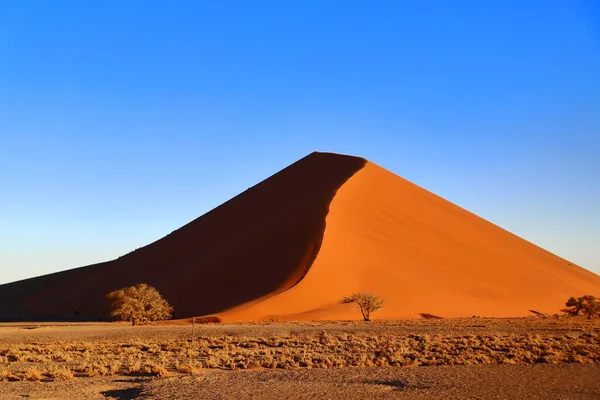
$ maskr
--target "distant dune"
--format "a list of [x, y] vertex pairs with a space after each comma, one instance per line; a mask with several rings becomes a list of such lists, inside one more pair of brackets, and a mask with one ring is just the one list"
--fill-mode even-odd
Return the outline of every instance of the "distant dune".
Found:
[[107, 317], [105, 294], [114, 289], [143, 282], [153, 285], [175, 306], [176, 319], [213, 314], [224, 320], [356, 319], [360, 315], [349, 305], [338, 302], [343, 296], [360, 291], [371, 292], [385, 299], [385, 307], [374, 317], [391, 319], [419, 316], [420, 312], [443, 316], [520, 316], [529, 314], [528, 309], [556, 313], [570, 295], [600, 294], [600, 276], [566, 261], [361, 158], [325, 153], [313, 153], [162, 239], [116, 260], [0, 286], [0, 320], [101, 320]]

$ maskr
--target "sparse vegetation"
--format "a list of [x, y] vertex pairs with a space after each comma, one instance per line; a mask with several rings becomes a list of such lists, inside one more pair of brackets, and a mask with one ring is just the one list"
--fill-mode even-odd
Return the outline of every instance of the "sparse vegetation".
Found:
[[342, 303], [356, 303], [363, 317], [364, 321], [371, 321], [370, 317], [371, 313], [376, 311], [382, 308], [384, 301], [378, 297], [370, 293], [356, 293], [350, 296], [342, 298]]
[[590, 318], [600, 318], [600, 299], [598, 299], [594, 296], [590, 295], [585, 295], [577, 298], [573, 297], [569, 298], [565, 305], [568, 307], [560, 311], [570, 316], [584, 316]]
[[177, 362], [176, 362], [174, 366], [177, 371], [182, 373], [195, 375], [196, 374], [200, 373], [202, 370], [202, 365], [198, 362], [190, 361], [188, 361], [183, 363]]
[[27, 369], [23, 375], [23, 379], [29, 381], [39, 381], [43, 379], [43, 375], [41, 371], [37, 368], [35, 367], [31, 367]]
[[46, 373], [49, 379], [56, 381], [63, 380], [69, 380], [74, 379], [74, 375], [72, 370], [68, 367], [63, 365], [64, 366], [57, 366], [51, 365], [48, 369]]
[[173, 308], [169, 304], [155, 288], [146, 284], [138, 284], [138, 285], [113, 291], [106, 296], [110, 302], [110, 313], [113, 318], [118, 320], [129, 321], [134, 325], [138, 323], [143, 323], [147, 321], [155, 321], [168, 319], [172, 316]]
[[205, 370], [329, 368], [349, 367], [558, 363], [600, 363], [600, 319], [558, 317], [541, 318], [533, 317], [502, 319], [491, 318], [439, 319], [419, 319], [396, 321], [379, 320], [367, 325], [357, 321], [332, 321], [224, 324], [200, 328], [196, 339], [190, 341], [188, 327], [147, 326], [132, 330], [117, 326], [105, 325], [99, 332], [90, 327], [85, 337], [62, 330], [41, 329], [33, 336], [23, 328], [20, 335], [0, 337], [0, 382], [28, 381], [49, 382], [100, 376], [163, 376], [181, 374], [198, 374]]
[[7, 382], [10, 380], [15, 380], [13, 379], [13, 375], [8, 367], [4, 366], [0, 366], [0, 382]]
[[[239, 369], [261, 369], [331, 368], [361, 366], [413, 366], [550, 363], [588, 363], [600, 361], [600, 332], [586, 332], [552, 335], [512, 334], [493, 335], [487, 334], [445, 335], [431, 334], [331, 334], [324, 331], [312, 334], [263, 337], [221, 336], [200, 338], [192, 343], [186, 339], [170, 340], [136, 340], [123, 343], [111, 341], [38, 343], [26, 345], [0, 345], [0, 355], [9, 361], [0, 368], [0, 381], [20, 380], [39, 381], [67, 380], [75, 377], [124, 375], [166, 376], [173, 373], [196, 374], [206, 368], [234, 370]], [[42, 353], [50, 362], [33, 362], [24, 361]], [[69, 354], [69, 362], [59, 361], [55, 354]]]

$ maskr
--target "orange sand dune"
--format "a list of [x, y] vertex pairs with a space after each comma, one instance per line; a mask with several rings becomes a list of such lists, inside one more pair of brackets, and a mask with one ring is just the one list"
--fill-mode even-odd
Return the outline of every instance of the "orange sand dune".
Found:
[[553, 313], [562, 307], [569, 296], [600, 292], [600, 276], [570, 263], [371, 163], [367, 165], [345, 183], [331, 203], [322, 247], [310, 271], [298, 285], [279, 295], [231, 310], [220, 315], [224, 320], [283, 319], [331, 319], [359, 317], [351, 305], [338, 304], [341, 298], [354, 292], [371, 292], [385, 299], [385, 306], [375, 317], [392, 319], [417, 316], [420, 311], [450, 317], [479, 315], [488, 316], [527, 316], [530, 309]]
[[360, 158], [314, 153], [299, 161], [158, 241], [113, 261], [53, 274], [0, 286], [0, 320], [99, 320], [107, 318], [107, 302], [104, 296], [111, 290], [143, 282], [155, 286], [174, 307], [177, 318], [214, 313], [271, 294], [280, 292], [300, 281], [310, 267], [320, 247], [329, 205], [338, 188], [350, 177], [364, 166], [366, 161]]
[[385, 299], [387, 305], [375, 316], [379, 318], [417, 317], [422, 312], [445, 316], [526, 316], [529, 309], [555, 313], [570, 295], [600, 294], [600, 277], [544, 250], [363, 159], [326, 153], [313, 153], [219, 207], [160, 240], [114, 261], [62, 272], [0, 286], [0, 320], [52, 320], [105, 319], [107, 314], [105, 294], [113, 289], [142, 282], [156, 286], [175, 307], [177, 319], [198, 315], [215, 315], [224, 320], [305, 319], [359, 318], [359, 314], [349, 305], [338, 304], [342, 297], [358, 291], [369, 291]]

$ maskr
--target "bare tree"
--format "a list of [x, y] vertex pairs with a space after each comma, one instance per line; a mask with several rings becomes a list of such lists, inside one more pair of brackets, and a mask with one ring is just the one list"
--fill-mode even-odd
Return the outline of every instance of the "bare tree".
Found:
[[356, 293], [350, 296], [342, 298], [342, 303], [346, 304], [349, 303], [356, 303], [362, 314], [364, 321], [370, 321], [370, 314], [382, 308], [384, 301], [380, 298], [370, 293]]
[[137, 285], [116, 290], [108, 294], [107, 298], [110, 302], [110, 313], [112, 317], [118, 320], [130, 321], [134, 325], [138, 323], [168, 319], [172, 316], [173, 308], [169, 304], [155, 288], [143, 283]]
[[586, 295], [576, 298], [571, 296], [565, 304], [568, 307], [560, 311], [570, 316], [586, 316], [589, 318], [600, 317], [600, 300], [595, 297], [591, 295]]

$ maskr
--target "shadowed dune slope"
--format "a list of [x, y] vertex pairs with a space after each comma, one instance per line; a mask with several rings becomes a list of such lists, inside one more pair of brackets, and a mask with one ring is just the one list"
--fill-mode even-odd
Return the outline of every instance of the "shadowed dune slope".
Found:
[[351, 305], [338, 303], [341, 298], [354, 292], [371, 292], [385, 299], [385, 307], [373, 317], [380, 318], [418, 317], [418, 313], [424, 312], [447, 317], [480, 315], [485, 316], [527, 316], [529, 308], [548, 313], [557, 313], [568, 297], [586, 294], [600, 295], [600, 276], [566, 261], [371, 163], [367, 165], [345, 183], [331, 203], [321, 250], [306, 277], [297, 285], [283, 293], [218, 314], [224, 320], [289, 319], [355, 319], [361, 316]]
[[367, 163], [364, 159], [327, 153], [313, 153], [158, 241], [113, 261], [56, 273], [0, 286], [0, 320], [95, 320], [107, 318], [107, 302], [104, 295], [115, 289], [144, 282], [156, 287], [175, 308], [176, 317], [181, 318], [215, 313], [260, 298], [265, 298], [284, 291], [299, 282], [310, 268], [320, 248], [330, 203], [338, 189]]

